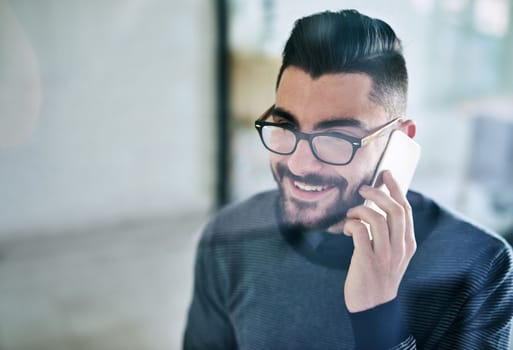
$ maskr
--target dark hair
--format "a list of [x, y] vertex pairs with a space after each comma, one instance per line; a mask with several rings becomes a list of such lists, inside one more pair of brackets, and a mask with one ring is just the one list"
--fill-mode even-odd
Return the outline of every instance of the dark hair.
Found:
[[404, 113], [406, 108], [408, 77], [401, 43], [390, 26], [382, 20], [371, 18], [362, 14], [355, 10], [345, 10], [337, 12], [327, 11], [302, 18], [296, 21], [293, 29], [284, 49], [282, 65], [279, 72], [276, 86], [278, 87], [284, 70], [291, 65], [302, 69], [314, 78], [319, 77], [324, 74], [341, 73], [364, 73], [372, 77], [373, 85], [370, 99], [384, 107], [392, 116], [398, 116]]

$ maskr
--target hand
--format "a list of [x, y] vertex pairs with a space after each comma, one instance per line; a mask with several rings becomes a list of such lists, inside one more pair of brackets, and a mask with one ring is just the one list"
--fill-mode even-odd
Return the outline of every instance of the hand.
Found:
[[[389, 171], [384, 171], [383, 176], [384, 184], [388, 188], [390, 195], [378, 189], [367, 186], [363, 186], [360, 193], [364, 199], [371, 200], [386, 213], [386, 218], [372, 209], [362, 205], [353, 208], [348, 211], [344, 229], [345, 234], [353, 237], [354, 250], [345, 284], [345, 300], [346, 306], [350, 312], [357, 312], [369, 309], [392, 300], [396, 297], [403, 276], [416, 248], [411, 208], [406, 198], [401, 192], [396, 182]], [[373, 240], [369, 238], [368, 229], [362, 221], [368, 223]]]

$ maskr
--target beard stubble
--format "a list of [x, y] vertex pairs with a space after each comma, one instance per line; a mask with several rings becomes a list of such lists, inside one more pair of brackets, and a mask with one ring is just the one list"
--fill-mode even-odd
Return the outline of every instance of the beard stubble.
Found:
[[[342, 177], [327, 177], [314, 173], [299, 177], [291, 173], [287, 166], [281, 163], [277, 163], [275, 169], [271, 167], [274, 178], [278, 186], [280, 193], [280, 208], [282, 217], [285, 223], [306, 231], [311, 230], [326, 229], [344, 220], [349, 209], [363, 203], [363, 199], [357, 192], [361, 185], [355, 187], [351, 193], [346, 193], [349, 191], [348, 181]], [[337, 188], [338, 192], [337, 196], [328, 207], [321, 207], [322, 203], [316, 202], [304, 202], [288, 196], [285, 192], [283, 183], [286, 178], [316, 186], [327, 186]]]

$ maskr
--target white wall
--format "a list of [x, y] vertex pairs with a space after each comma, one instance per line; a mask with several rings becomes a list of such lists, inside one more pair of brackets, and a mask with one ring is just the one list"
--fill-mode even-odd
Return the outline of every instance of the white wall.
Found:
[[[87, 225], [104, 225], [165, 215], [179, 216], [186, 212], [204, 210], [211, 205], [214, 180], [214, 67], [215, 22], [213, 2], [200, 0], [178, 1], [157, 0], [91, 1], [28, 0], [12, 1], [0, 0], [0, 118], [0, 127], [6, 135], [19, 135], [8, 140], [4, 135], [0, 144], [0, 237], [49, 231], [62, 231]], [[26, 81], [29, 88], [19, 88], [19, 81]]]

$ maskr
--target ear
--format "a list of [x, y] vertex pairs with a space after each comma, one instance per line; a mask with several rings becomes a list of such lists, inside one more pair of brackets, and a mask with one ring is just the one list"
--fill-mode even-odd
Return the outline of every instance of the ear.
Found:
[[416, 134], [416, 125], [412, 120], [408, 119], [408, 120], [401, 121], [400, 130], [407, 134], [410, 138], [414, 138]]

